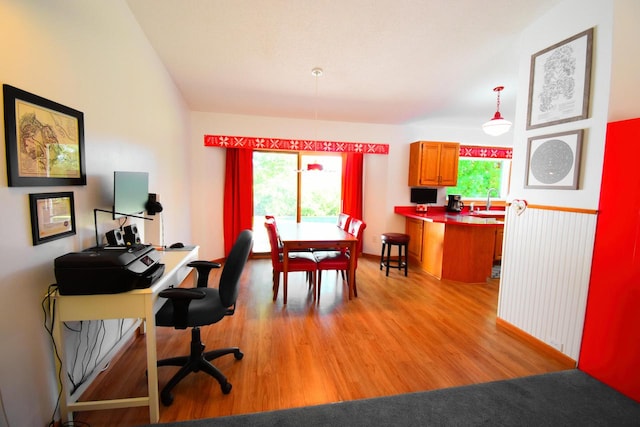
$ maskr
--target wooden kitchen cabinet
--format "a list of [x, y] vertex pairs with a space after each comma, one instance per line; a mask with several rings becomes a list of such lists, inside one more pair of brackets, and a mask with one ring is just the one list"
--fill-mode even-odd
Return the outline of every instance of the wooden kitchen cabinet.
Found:
[[410, 236], [408, 248], [408, 255], [413, 262], [417, 262], [425, 271], [440, 279], [442, 275], [442, 253], [445, 226], [441, 223], [435, 223], [418, 219], [406, 218], [405, 225], [406, 234]]
[[500, 226], [496, 228], [496, 232], [494, 252], [494, 261], [500, 261], [502, 258], [503, 241], [504, 231], [504, 226]]
[[405, 229], [410, 238], [408, 253], [411, 265], [416, 265], [438, 279], [444, 279], [467, 283], [483, 283], [490, 277], [496, 251], [496, 245], [498, 233], [502, 236], [503, 226], [495, 224], [475, 225], [448, 219], [441, 223], [438, 219], [434, 221], [405, 217]]
[[408, 181], [409, 186], [457, 186], [459, 151], [460, 143], [445, 142], [417, 141], [411, 144], [410, 149], [409, 174]]
[[411, 218], [407, 218], [405, 224], [406, 233], [410, 238], [408, 245], [407, 251], [409, 256], [416, 260], [422, 262], [423, 231], [423, 225], [425, 221]]

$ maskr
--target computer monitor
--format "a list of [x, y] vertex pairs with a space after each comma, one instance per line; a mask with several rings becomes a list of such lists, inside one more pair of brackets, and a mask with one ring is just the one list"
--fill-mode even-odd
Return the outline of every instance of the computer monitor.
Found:
[[116, 219], [124, 216], [140, 214], [145, 211], [145, 205], [149, 197], [148, 182], [149, 173], [145, 172], [114, 171], [114, 187], [113, 218]]
[[411, 192], [410, 199], [411, 203], [422, 204], [437, 203], [437, 189], [433, 188], [411, 188]]

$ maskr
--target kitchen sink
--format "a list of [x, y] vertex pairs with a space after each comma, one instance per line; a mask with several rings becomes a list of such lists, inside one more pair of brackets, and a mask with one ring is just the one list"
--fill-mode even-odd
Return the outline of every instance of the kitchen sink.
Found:
[[505, 210], [480, 210], [476, 211], [473, 211], [472, 215], [474, 215], [484, 217], [494, 217], [498, 218], [506, 216], [505, 215]]

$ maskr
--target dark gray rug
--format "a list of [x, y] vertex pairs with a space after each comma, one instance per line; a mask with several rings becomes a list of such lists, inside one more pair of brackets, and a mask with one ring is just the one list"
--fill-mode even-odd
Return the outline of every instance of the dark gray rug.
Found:
[[393, 396], [336, 403], [309, 407], [165, 424], [158, 425], [168, 427], [208, 427], [223, 426], [230, 427], [289, 426], [293, 427], [334, 426], [364, 427], [371, 426], [640, 426], [640, 404], [579, 370], [571, 370], [515, 379], [431, 391], [411, 393]]

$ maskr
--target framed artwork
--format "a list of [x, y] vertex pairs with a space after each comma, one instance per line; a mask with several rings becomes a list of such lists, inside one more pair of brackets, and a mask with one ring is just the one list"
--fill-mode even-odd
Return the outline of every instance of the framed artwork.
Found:
[[41, 186], [86, 185], [86, 178], [84, 152], [84, 130], [83, 113], [33, 94], [8, 85], [3, 85], [6, 153], [8, 181], [8, 186]]
[[588, 117], [591, 80], [591, 72], [594, 28], [591, 28], [532, 55], [531, 61], [527, 121], [527, 129], [531, 129], [584, 119]]
[[68, 236], [76, 234], [74, 203], [73, 192], [58, 192], [56, 193], [47, 193], [29, 194], [33, 245], [37, 245]]
[[582, 144], [584, 129], [528, 138], [525, 188], [564, 189], [577, 189], [578, 185]]

